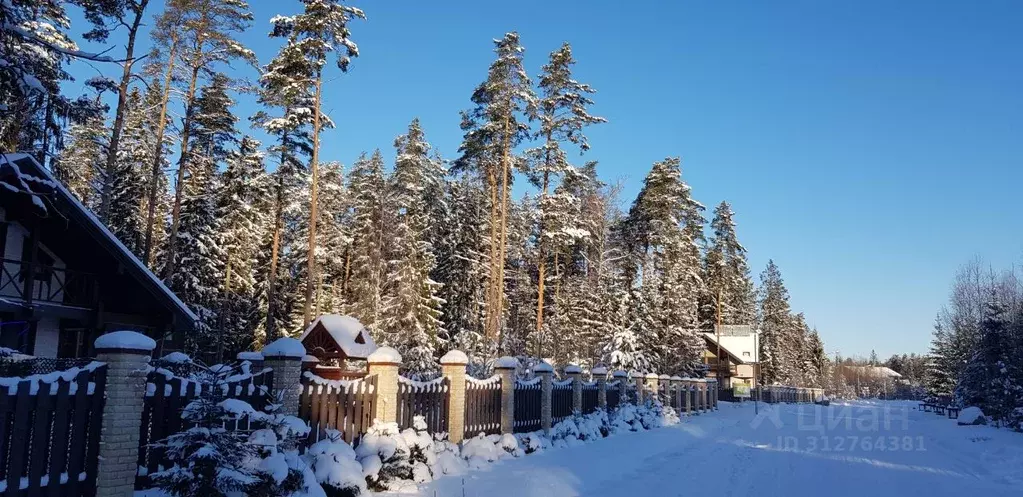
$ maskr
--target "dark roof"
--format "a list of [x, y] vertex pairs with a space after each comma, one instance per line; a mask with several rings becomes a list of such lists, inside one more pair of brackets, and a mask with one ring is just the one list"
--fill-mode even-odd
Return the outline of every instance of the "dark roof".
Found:
[[[33, 195], [32, 202], [36, 208], [46, 209], [54, 208], [84, 229], [96, 243], [123, 265], [126, 271], [156, 299], [165, 307], [173, 313], [174, 317], [189, 328], [193, 328], [198, 318], [178, 297], [129, 250], [84, 205], [31, 156], [24, 154], [1, 154], [0, 159], [0, 192], [9, 192], [12, 187], [30, 191], [29, 195]], [[40, 202], [40, 197], [44, 197], [46, 201]]]

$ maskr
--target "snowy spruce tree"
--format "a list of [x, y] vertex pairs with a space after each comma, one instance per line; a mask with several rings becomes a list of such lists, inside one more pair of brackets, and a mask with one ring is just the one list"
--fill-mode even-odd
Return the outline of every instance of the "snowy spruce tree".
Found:
[[75, 124], [70, 127], [67, 144], [60, 157], [53, 165], [55, 177], [64, 184], [73, 195], [86, 206], [93, 207], [97, 205], [97, 172], [102, 164], [106, 159], [106, 132], [104, 119], [100, 116], [96, 116], [80, 124]]
[[214, 77], [210, 85], [203, 88], [196, 104], [192, 120], [196, 136], [190, 148], [189, 172], [181, 189], [182, 202], [179, 232], [181, 250], [169, 253], [168, 265], [177, 269], [170, 273], [170, 287], [200, 318], [195, 333], [189, 335], [189, 351], [211, 354], [217, 352], [224, 343], [219, 333], [222, 329], [217, 321], [221, 300], [220, 289], [223, 283], [225, 254], [222, 247], [216, 195], [219, 188], [218, 168], [228, 156], [230, 147], [235, 141], [235, 119], [230, 109], [233, 102], [227, 93], [229, 80], [224, 76]]
[[349, 193], [351, 197], [353, 216], [351, 233], [352, 239], [352, 272], [348, 298], [349, 304], [348, 313], [372, 330], [377, 341], [382, 345], [394, 345], [392, 336], [380, 333], [382, 322], [382, 304], [386, 266], [385, 255], [386, 232], [390, 229], [384, 225], [384, 196], [386, 192], [386, 184], [383, 171], [384, 165], [382, 156], [378, 150], [368, 159], [364, 153], [355, 163], [349, 178]]
[[148, 128], [150, 113], [146, 101], [138, 89], [131, 89], [125, 104], [126, 108], [125, 127], [117, 153], [118, 157], [113, 168], [108, 170], [110, 191], [108, 195], [108, 226], [124, 245], [141, 259], [144, 252], [145, 225], [146, 219], [144, 208], [146, 204], [149, 178], [147, 171], [152, 162], [153, 145]]
[[247, 136], [242, 138], [237, 149], [228, 152], [225, 159], [226, 166], [220, 177], [216, 209], [219, 224], [220, 250], [224, 258], [222, 262], [224, 276], [220, 287], [221, 303], [218, 309], [220, 316], [218, 324], [223, 337], [223, 347], [228, 357], [232, 357], [238, 352], [251, 349], [256, 341], [253, 332], [258, 322], [260, 305], [257, 295], [257, 273], [255, 265], [267, 225], [267, 200], [271, 198], [269, 179], [265, 172], [264, 155], [257, 140]]
[[707, 331], [713, 331], [713, 326], [718, 320], [719, 312], [721, 324], [753, 324], [756, 302], [754, 289], [746, 256], [746, 250], [738, 241], [733, 211], [727, 202], [722, 202], [715, 208], [711, 226], [713, 235], [705, 253], [703, 265], [703, 277], [707, 287], [707, 292], [702, 300], [701, 311], [702, 328]]
[[1010, 336], [1010, 323], [1006, 305], [993, 299], [987, 305], [987, 309], [980, 324], [980, 340], [972, 358], [964, 369], [955, 393], [957, 403], [963, 407], [970, 406], [980, 407], [985, 414], [1003, 423], [1009, 422], [1014, 416], [1014, 412], [1023, 397], [1023, 385], [1019, 384], [1020, 372], [1014, 368], [1014, 358], [1009, 357], [1012, 346]]
[[761, 277], [761, 282], [758, 315], [758, 319], [761, 332], [759, 343], [759, 358], [762, 382], [766, 385], [776, 384], [786, 382], [790, 377], [793, 357], [786, 355], [786, 342], [791, 328], [790, 317], [789, 296], [778, 268], [771, 259]]
[[314, 310], [316, 314], [343, 312], [347, 302], [344, 285], [346, 275], [350, 268], [351, 237], [349, 230], [351, 219], [348, 194], [341, 164], [335, 161], [323, 163], [320, 179], [319, 204], [319, 219], [317, 233], [318, 278], [316, 282]]
[[429, 145], [418, 120], [413, 120], [406, 133], [395, 140], [397, 159], [387, 190], [386, 209], [394, 217], [386, 271], [388, 290], [381, 303], [379, 335], [387, 337], [387, 341], [396, 345], [403, 358], [403, 368], [414, 374], [433, 372], [438, 368], [434, 357], [439, 336], [443, 332], [440, 311], [441, 301], [437, 294], [441, 285], [430, 278], [437, 264], [434, 249], [427, 240], [427, 232], [430, 226], [427, 191], [436, 191], [435, 185], [443, 180], [443, 169], [431, 158]]

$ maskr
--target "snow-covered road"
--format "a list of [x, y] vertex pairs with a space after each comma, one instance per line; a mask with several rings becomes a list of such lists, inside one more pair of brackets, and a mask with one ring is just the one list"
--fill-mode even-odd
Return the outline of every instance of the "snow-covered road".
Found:
[[442, 478], [419, 489], [423, 497], [515, 497], [628, 496], [886, 497], [994, 497], [1023, 495], [1023, 434], [985, 427], [960, 427], [946, 417], [915, 410], [915, 403], [854, 402], [827, 407], [788, 405], [761, 407], [761, 416], [755, 416], [752, 404], [722, 404], [719, 412], [684, 419], [679, 425], [646, 432], [619, 435], [591, 443], [502, 461], [486, 470], [470, 472], [463, 476]]

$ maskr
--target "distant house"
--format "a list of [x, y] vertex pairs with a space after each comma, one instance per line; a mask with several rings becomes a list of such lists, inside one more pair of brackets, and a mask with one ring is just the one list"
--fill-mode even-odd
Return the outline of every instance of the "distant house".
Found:
[[100, 334], [117, 329], [129, 329], [145, 333], [158, 341], [160, 351], [176, 349], [183, 335], [194, 328], [197, 317], [85, 207], [30, 156], [21, 154], [0, 155], [0, 253], [4, 257], [0, 266], [0, 346], [43, 357], [91, 357], [93, 340]]
[[[754, 333], [721, 335], [719, 345], [717, 333], [701, 333], [705, 343], [703, 358], [708, 377], [717, 378], [720, 374], [719, 385], [723, 388], [732, 388], [737, 384], [741, 384], [753, 386], [758, 367], [756, 363], [757, 355], [755, 351], [756, 343]], [[719, 349], [721, 357], [718, 357]]]
[[364, 360], [377, 349], [368, 329], [353, 317], [330, 314], [320, 316], [310, 323], [300, 338], [308, 354], [315, 356], [320, 361], [341, 364], [346, 360]]

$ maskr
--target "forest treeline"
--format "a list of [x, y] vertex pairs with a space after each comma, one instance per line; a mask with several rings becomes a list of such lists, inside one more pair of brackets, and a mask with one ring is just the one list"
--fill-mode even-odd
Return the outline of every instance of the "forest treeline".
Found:
[[[568, 42], [549, 53], [538, 75], [524, 69], [525, 50], [516, 32], [493, 40], [494, 57], [461, 111], [462, 144], [445, 159], [430, 144], [419, 120], [394, 125], [400, 135], [390, 144], [370, 144], [349, 168], [322, 155], [321, 141], [335, 125], [322, 107], [324, 81], [336, 85], [361, 53], [354, 36], [366, 17], [360, 9], [336, 0], [280, 1], [281, 14], [270, 19], [278, 52], [256, 54], [240, 40], [255, 19], [242, 0], [8, 0], [0, 4], [0, 149], [33, 153], [201, 318], [197, 332], [188, 336], [188, 350], [223, 357], [283, 335], [296, 335], [319, 313], [350, 313], [371, 329], [377, 342], [399, 348], [409, 372], [430, 373], [443, 352], [458, 347], [479, 363], [503, 354], [670, 374], [703, 375], [704, 333], [716, 324], [754, 324], [762, 330], [760, 355], [765, 382], [819, 387], [830, 374], [823, 343], [801, 313], [793, 313], [778, 266], [769, 262], [756, 289], [730, 206], [724, 201], [708, 212], [683, 179], [681, 160], [674, 155], [652, 164], [635, 199], [621, 199], [619, 185], [601, 180], [596, 163], [587, 159], [587, 129], [607, 121], [591, 112], [597, 90], [572, 76], [576, 61]], [[68, 63], [88, 60], [105, 73], [86, 82], [93, 93], [74, 97], [62, 94]], [[81, 53], [73, 36], [67, 8], [81, 9], [88, 24], [82, 38], [111, 47], [102, 54]], [[240, 91], [256, 92], [258, 111], [240, 116], [234, 104]], [[151, 25], [146, 53], [139, 53], [141, 25]], [[396, 160], [386, 164], [378, 147], [393, 146]], [[271, 138], [263, 144], [244, 132], [258, 128]], [[531, 184], [526, 195], [512, 196], [513, 184]], [[259, 74], [248, 86], [243, 73]]]

